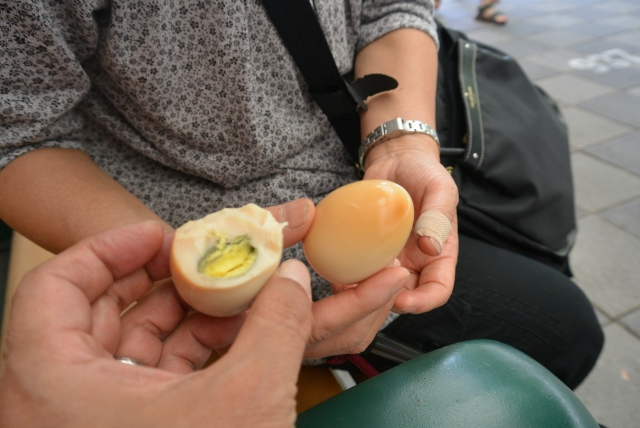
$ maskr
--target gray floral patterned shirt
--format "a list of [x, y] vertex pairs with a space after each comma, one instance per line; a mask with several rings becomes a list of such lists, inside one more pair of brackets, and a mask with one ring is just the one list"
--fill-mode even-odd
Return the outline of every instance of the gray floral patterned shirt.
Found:
[[[44, 147], [76, 148], [87, 152], [98, 165], [174, 227], [226, 207], [236, 207], [252, 202], [265, 207], [305, 196], [316, 201], [335, 188], [357, 179], [355, 171], [331, 125], [310, 97], [306, 84], [257, 0], [0, 0], [0, 168], [28, 151]], [[436, 39], [432, 0], [317, 0], [313, 3], [341, 73], [350, 71], [356, 53], [370, 42], [395, 29], [406, 27], [422, 29]], [[314, 276], [314, 291], [318, 298], [330, 293], [326, 283]], [[299, 246], [289, 250], [286, 256], [304, 259]]]

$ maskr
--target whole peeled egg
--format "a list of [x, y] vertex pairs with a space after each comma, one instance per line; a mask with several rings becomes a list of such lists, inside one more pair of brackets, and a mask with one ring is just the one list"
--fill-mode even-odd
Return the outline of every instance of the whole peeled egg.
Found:
[[310, 230], [303, 241], [303, 249], [308, 262], [319, 275], [331, 282], [344, 285], [358, 283], [389, 265], [403, 248], [412, 230], [414, 215], [414, 207], [410, 196], [404, 188], [390, 181], [378, 180], [364, 180], [341, 187], [332, 192], [317, 204], [314, 220]]
[[286, 224], [277, 222], [270, 212], [253, 204], [249, 204], [240, 208], [232, 209], [227, 208], [198, 220], [187, 222], [176, 230], [170, 256], [170, 268], [175, 287], [182, 298], [191, 306], [198, 311], [208, 315], [223, 317], [235, 315], [246, 310], [262, 287], [276, 270], [281, 260], [283, 245], [283, 235], [282, 230]]

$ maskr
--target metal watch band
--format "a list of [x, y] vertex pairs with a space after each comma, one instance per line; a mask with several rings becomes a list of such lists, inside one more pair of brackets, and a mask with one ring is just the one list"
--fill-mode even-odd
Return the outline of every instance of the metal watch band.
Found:
[[413, 133], [422, 133], [427, 135], [434, 139], [440, 149], [440, 142], [436, 131], [429, 124], [415, 120], [404, 120], [400, 117], [384, 123], [371, 132], [362, 142], [359, 149], [359, 166], [364, 172], [364, 161], [368, 153], [375, 147], [381, 143], [393, 138], [406, 134]]

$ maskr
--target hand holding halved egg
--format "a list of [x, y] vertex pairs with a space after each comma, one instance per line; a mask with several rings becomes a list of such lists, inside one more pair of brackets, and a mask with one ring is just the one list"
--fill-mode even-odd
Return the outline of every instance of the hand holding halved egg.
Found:
[[315, 217], [310, 230], [303, 241], [303, 249], [309, 263], [317, 273], [332, 283], [344, 285], [358, 283], [383, 269], [391, 263], [404, 247], [413, 227], [414, 207], [410, 196], [406, 190], [393, 182], [382, 180], [364, 180], [347, 185], [337, 189], [324, 198], [316, 207]]
[[205, 314], [215, 316], [231, 316], [242, 312], [247, 309], [259, 291], [277, 269], [281, 261], [283, 246], [283, 235], [282, 230], [286, 224], [277, 222], [269, 211], [252, 204], [236, 209], [225, 209], [195, 221], [188, 222], [176, 230], [170, 258], [171, 272], [176, 289], [183, 299], [195, 309]]

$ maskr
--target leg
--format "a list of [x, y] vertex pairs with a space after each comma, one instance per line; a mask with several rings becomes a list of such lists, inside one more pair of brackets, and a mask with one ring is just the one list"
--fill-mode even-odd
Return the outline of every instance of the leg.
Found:
[[572, 389], [578, 386], [595, 364], [603, 345], [603, 334], [592, 307], [583, 292], [567, 277], [553, 269], [527, 258], [465, 236], [460, 236], [460, 253], [456, 274], [456, 282], [452, 297], [446, 305], [428, 313], [419, 315], [403, 315], [384, 330], [385, 334], [412, 346], [428, 351], [462, 341], [474, 339], [491, 339], [511, 345], [532, 357], [552, 372]]

